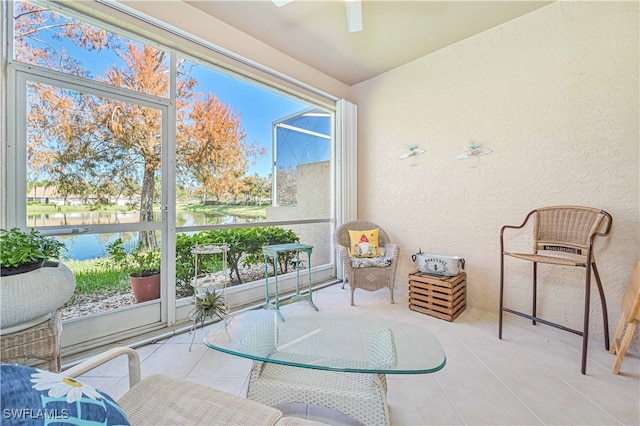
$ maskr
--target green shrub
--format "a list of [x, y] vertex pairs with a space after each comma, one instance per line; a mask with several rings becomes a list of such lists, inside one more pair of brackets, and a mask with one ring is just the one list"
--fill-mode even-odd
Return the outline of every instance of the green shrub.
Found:
[[[263, 263], [262, 247], [266, 245], [281, 244], [299, 242], [299, 238], [293, 231], [273, 226], [265, 227], [225, 229], [207, 231], [191, 235], [183, 234], [177, 235], [176, 244], [176, 284], [182, 286], [189, 287], [195, 273], [195, 255], [191, 252], [195, 245], [225, 244], [229, 245], [230, 249], [227, 253], [228, 266], [230, 270], [229, 279], [238, 283], [243, 282], [240, 272], [240, 267], [249, 267]], [[287, 273], [295, 254], [291, 253], [281, 259], [279, 263], [279, 273]], [[206, 260], [204, 260], [202, 271], [208, 270]], [[211, 266], [220, 259], [209, 259]]]
[[105, 246], [109, 256], [101, 262], [107, 269], [126, 270], [131, 276], [140, 277], [146, 277], [160, 273], [160, 266], [161, 258], [159, 249], [144, 251], [142, 245], [138, 245], [134, 250], [128, 252], [122, 240], [119, 238]]

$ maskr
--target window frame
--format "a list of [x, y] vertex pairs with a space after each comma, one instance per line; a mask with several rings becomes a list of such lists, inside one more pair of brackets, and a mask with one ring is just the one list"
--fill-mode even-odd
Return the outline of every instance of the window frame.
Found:
[[[166, 260], [175, 257], [175, 237], [178, 232], [202, 231], [212, 229], [327, 223], [334, 229], [338, 220], [344, 220], [345, 191], [340, 184], [346, 180], [340, 177], [346, 160], [342, 128], [349, 124], [339, 116], [345, 102], [245, 59], [170, 27], [163, 28], [161, 23], [130, 10], [118, 3], [96, 1], [100, 5], [116, 11], [115, 16], [90, 10], [83, 2], [70, 2], [63, 4], [34, 0], [33, 2], [140, 42], [152, 45], [170, 53], [170, 98], [150, 96], [96, 81], [70, 75], [28, 64], [18, 63], [13, 60], [13, 1], [2, 2], [3, 38], [6, 42], [0, 47], [3, 60], [3, 96], [0, 102], [10, 108], [3, 108], [2, 155], [3, 161], [1, 227], [25, 226], [26, 214], [26, 170], [20, 170], [16, 165], [26, 163], [26, 150], [20, 152], [11, 140], [26, 140], [26, 129], [21, 130], [18, 124], [25, 121], [24, 108], [13, 108], [19, 104], [20, 88], [17, 83], [33, 80], [72, 90], [84, 91], [101, 96], [139, 103], [166, 111], [168, 117], [175, 117], [176, 60], [178, 56], [248, 81], [255, 85], [301, 101], [309, 106], [327, 111], [332, 115], [331, 180], [330, 184], [331, 200], [330, 217], [323, 218], [226, 225], [211, 225], [191, 227], [176, 227], [175, 210], [176, 198], [175, 153], [175, 119], [163, 120], [163, 169], [163, 184], [162, 188], [163, 212], [162, 231], [166, 242], [163, 246], [163, 276], [171, 278], [166, 286], [170, 298], [165, 294], [162, 299], [167, 307], [160, 312], [166, 327], [175, 324], [184, 313], [187, 303], [177, 301], [175, 297], [175, 266]], [[180, 49], [160, 34], [151, 37], [145, 29], [131, 30], [132, 25], [115, 25], [122, 13], [145, 25], [150, 25], [161, 33], [167, 32], [185, 41], [186, 48]], [[330, 263], [313, 272], [314, 281], [330, 279], [336, 276], [335, 256], [331, 255]], [[97, 231], [108, 232], [113, 230], [112, 225], [91, 225]], [[136, 231], [146, 227], [155, 228], [155, 224], [136, 223], [131, 225]], [[262, 295], [264, 283], [258, 283], [252, 291], [255, 295], [257, 288]], [[347, 189], [351, 198], [355, 197], [355, 187]], [[248, 66], [252, 73], [238, 67], [237, 63]], [[199, 53], [198, 47], [208, 49], [210, 54]], [[350, 116], [350, 126], [355, 127], [355, 116]], [[51, 227], [47, 230], [54, 234], [59, 227]], [[356, 157], [350, 157], [347, 162], [354, 162]], [[220, 61], [221, 52], [226, 61]]]

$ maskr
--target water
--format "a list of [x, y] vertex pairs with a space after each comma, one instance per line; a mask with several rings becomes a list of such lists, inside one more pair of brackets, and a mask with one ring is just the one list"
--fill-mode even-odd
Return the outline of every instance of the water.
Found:
[[[67, 256], [73, 260], [85, 260], [103, 257], [107, 255], [106, 246], [120, 237], [129, 249], [137, 246], [138, 232], [124, 232], [122, 233], [94, 234], [78, 234], [57, 237], [60, 241], [64, 242], [68, 249]], [[139, 212], [117, 213], [91, 212], [89, 213], [60, 213], [29, 215], [28, 220], [28, 226], [32, 227], [43, 226], [76, 226], [81, 227], [93, 224], [106, 224], [135, 223], [139, 221]], [[176, 223], [177, 227], [219, 224], [228, 224], [258, 222], [264, 219], [253, 217], [245, 217], [229, 215], [214, 215], [202, 213], [182, 212], [177, 212]]]

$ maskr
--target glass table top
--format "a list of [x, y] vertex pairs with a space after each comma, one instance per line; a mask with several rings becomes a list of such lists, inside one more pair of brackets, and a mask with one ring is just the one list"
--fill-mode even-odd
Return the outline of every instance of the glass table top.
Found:
[[255, 360], [297, 367], [346, 372], [396, 374], [420, 374], [436, 372], [446, 365], [446, 356], [436, 336], [423, 327], [403, 322], [352, 315], [318, 312], [302, 312], [296, 311], [282, 312], [286, 321], [282, 322], [274, 311], [252, 310], [233, 316], [210, 327], [203, 341], [210, 348], [234, 355]]

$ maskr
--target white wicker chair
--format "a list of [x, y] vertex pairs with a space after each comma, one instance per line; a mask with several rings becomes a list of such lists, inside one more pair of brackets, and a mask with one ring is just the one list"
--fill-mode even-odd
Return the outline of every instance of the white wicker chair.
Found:
[[[385, 287], [390, 289], [391, 303], [394, 303], [394, 293], [395, 278], [399, 253], [399, 249], [397, 245], [392, 243], [384, 230], [378, 225], [374, 223], [366, 221], [352, 221], [343, 224], [338, 227], [334, 233], [333, 241], [334, 246], [338, 253], [338, 257], [342, 262], [344, 268], [345, 274], [343, 281], [343, 289], [345, 283], [348, 282], [351, 290], [351, 305], [354, 305], [354, 293], [356, 288], [360, 288], [368, 291], [375, 291]], [[349, 254], [350, 241], [349, 230], [367, 230], [377, 228], [380, 230], [378, 240], [380, 249], [384, 248], [384, 256], [391, 258], [391, 264], [385, 267], [374, 267], [354, 268], [352, 265], [352, 259]]]

